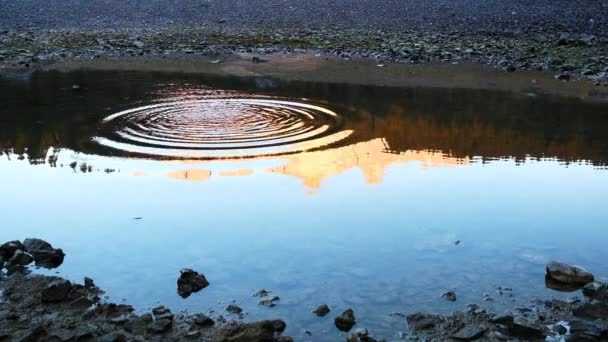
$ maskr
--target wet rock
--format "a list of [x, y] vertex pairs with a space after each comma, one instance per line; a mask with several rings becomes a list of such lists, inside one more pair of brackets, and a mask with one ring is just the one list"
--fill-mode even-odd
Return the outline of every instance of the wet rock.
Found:
[[526, 323], [521, 323], [515, 322], [507, 326], [508, 335], [522, 339], [529, 340], [539, 339], [544, 337], [544, 333], [541, 329], [534, 326]]
[[584, 317], [598, 319], [596, 318], [605, 319], [608, 315], [608, 301], [602, 300], [592, 300], [587, 302], [583, 303], [576, 307], [572, 310], [574, 315], [580, 317]]
[[257, 64], [257, 63], [261, 63], [266, 62], [266, 61], [258, 57], [255, 56], [251, 58], [251, 62]]
[[[574, 341], [583, 341], [590, 340], [597, 341], [601, 339], [599, 338], [604, 338], [608, 337], [608, 324], [606, 321], [598, 320], [594, 321], [584, 320], [571, 320], [570, 323], [570, 329], [571, 337], [575, 337]], [[570, 338], [567, 340], [570, 341]]]
[[271, 292], [272, 291], [268, 291], [264, 289], [260, 290], [254, 294], [254, 297], [264, 297], [268, 296]]
[[145, 43], [141, 41], [137, 40], [133, 41], [132, 45], [137, 48], [140, 49], [144, 48], [145, 47]]
[[348, 309], [345, 311], [339, 316], [335, 318], [335, 325], [339, 330], [347, 332], [348, 331], [356, 324], [355, 315], [354, 317], [354, 312], [352, 309]]
[[514, 317], [511, 315], [505, 314], [507, 315], [497, 315], [491, 318], [490, 321], [492, 323], [504, 325], [509, 326], [513, 324], [514, 324]]
[[41, 298], [43, 302], [60, 302], [66, 299], [68, 295], [72, 289], [72, 284], [68, 281], [64, 279], [59, 279], [50, 283], [42, 292], [42, 296]]
[[568, 331], [568, 329], [563, 325], [558, 323], [558, 324], [553, 325], [552, 330], [554, 332], [560, 335], [565, 335]]
[[608, 300], [608, 284], [606, 283], [593, 282], [586, 284], [583, 288], [583, 294], [587, 297], [593, 299]]
[[561, 81], [566, 81], [570, 80], [570, 75], [568, 74], [562, 73], [554, 75], [554, 78]]
[[11, 341], [22, 342], [39, 341], [48, 334], [46, 330], [43, 326], [40, 325], [23, 330], [16, 332], [12, 337]]
[[590, 273], [578, 267], [569, 265], [561, 262], [551, 261], [546, 267], [546, 274], [550, 277], [559, 282], [569, 284], [586, 284], [594, 281], [594, 276]]
[[84, 286], [87, 288], [92, 288], [96, 287], [94, 283], [93, 279], [86, 277], [84, 279]]
[[99, 342], [125, 342], [129, 340], [129, 337], [127, 333], [121, 330], [117, 331], [113, 331], [101, 336], [96, 340]]
[[198, 273], [190, 269], [184, 269], [180, 271], [180, 276], [177, 282], [178, 290], [178, 294], [183, 298], [187, 298], [193, 293], [197, 292], [203, 289], [209, 285], [209, 283], [204, 275]]
[[260, 301], [258, 304], [264, 306], [270, 307], [274, 307], [276, 304], [276, 302], [280, 300], [280, 297], [276, 296], [271, 297], [271, 298]]
[[24, 250], [24, 248], [23, 244], [19, 241], [15, 240], [16, 241], [10, 241], [5, 243], [0, 246], [0, 255], [3, 259], [4, 260], [9, 260], [13, 257], [14, 253], [18, 250]]
[[154, 316], [159, 316], [164, 314], [172, 312], [169, 309], [164, 306], [159, 306], [152, 309], [152, 314], [153, 312]]
[[420, 313], [416, 313], [406, 317], [406, 320], [410, 328], [416, 332], [434, 327], [436, 325], [436, 321], [434, 316]]
[[374, 338], [370, 337], [369, 334], [368, 330], [364, 328], [358, 328], [360, 329], [356, 329], [353, 333], [349, 334], [347, 338], [347, 342], [377, 342]]
[[250, 323], [230, 322], [221, 327], [210, 340], [216, 342], [222, 341], [239, 342], [258, 342], [275, 341], [275, 333], [279, 333], [281, 332], [276, 330], [277, 325], [276, 321], [267, 320], [258, 322]]
[[153, 318], [151, 314], [148, 313], [141, 316], [132, 319], [125, 323], [125, 329], [130, 332], [136, 334], [144, 334], [147, 329], [149, 325], [153, 322]]
[[243, 310], [239, 306], [233, 305], [229, 305], [226, 307], [226, 311], [230, 312], [229, 313], [238, 315], [242, 314]]
[[28, 238], [23, 243], [25, 250], [33, 256], [36, 266], [48, 268], [55, 268], [59, 266], [63, 263], [65, 255], [61, 249], [56, 249], [52, 247], [52, 245], [45, 241], [40, 239], [36, 239]]
[[168, 319], [158, 319], [149, 325], [148, 330], [149, 331], [153, 333], [157, 333], [158, 334], [166, 332], [171, 329], [172, 325], [172, 320]]
[[441, 298], [443, 298], [449, 301], [456, 301], [456, 293], [452, 291], [450, 291], [443, 293], [441, 296]]
[[313, 311], [314, 314], [320, 317], [322, 317], [326, 315], [331, 311], [329, 307], [329, 306], [325, 304], [320, 306]]
[[207, 315], [201, 314], [196, 314], [194, 315], [193, 316], [193, 323], [198, 326], [201, 327], [213, 326], [215, 323], [212, 318], [208, 317]]
[[8, 261], [6, 265], [7, 269], [9, 269], [20, 266], [24, 266], [28, 265], [34, 261], [33, 257], [30, 255], [26, 253], [21, 250], [16, 250], [13, 255]]
[[273, 328], [275, 332], [282, 333], [286, 328], [286, 324], [284, 321], [280, 320], [272, 320], [273, 326]]
[[69, 306], [72, 308], [81, 310], [85, 310], [93, 306], [95, 303], [94, 301], [86, 297], [80, 297], [70, 302]]
[[486, 326], [477, 323], [473, 323], [467, 325], [460, 329], [454, 334], [452, 336], [453, 339], [461, 341], [473, 341], [478, 339], [482, 337], [488, 329]]
[[556, 280], [548, 275], [546, 275], [545, 278], [545, 284], [546, 288], [561, 292], [572, 292], [576, 291], [580, 289], [584, 286], [584, 284], [574, 283], [563, 283], [561, 282]]

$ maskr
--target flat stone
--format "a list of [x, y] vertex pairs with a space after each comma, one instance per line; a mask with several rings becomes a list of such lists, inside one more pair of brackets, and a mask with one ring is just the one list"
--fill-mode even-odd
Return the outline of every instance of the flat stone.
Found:
[[169, 330], [172, 326], [172, 321], [168, 319], [163, 319], [159, 320], [155, 320], [148, 328], [148, 330], [154, 333], [163, 333]]
[[469, 324], [458, 330], [456, 333], [452, 335], [452, 338], [461, 341], [472, 341], [476, 340], [480, 338], [484, 335], [487, 330], [487, 327], [476, 323], [472, 323], [474, 324]]

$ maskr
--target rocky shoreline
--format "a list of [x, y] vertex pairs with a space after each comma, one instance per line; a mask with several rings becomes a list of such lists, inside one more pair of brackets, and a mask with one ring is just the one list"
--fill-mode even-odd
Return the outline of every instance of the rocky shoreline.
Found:
[[[291, 337], [281, 335], [287, 325], [282, 319], [266, 320], [249, 323], [227, 319], [222, 316], [214, 318], [201, 314], [175, 314], [163, 306], [154, 307], [151, 312], [138, 314], [131, 305], [104, 302], [100, 297], [104, 292], [94, 284], [93, 279], [85, 278], [83, 284], [73, 283], [63, 278], [32, 273], [28, 265], [34, 262], [37, 267], [55, 268], [62, 264], [65, 253], [40, 239], [28, 239], [23, 242], [11, 241], [0, 246], [0, 266], [7, 271], [0, 271], [0, 341], [173, 341], [182, 340], [207, 341], [294, 341]], [[470, 303], [466, 311], [445, 315], [418, 313], [403, 316], [411, 333], [402, 337], [424, 341], [603, 341], [608, 340], [608, 284], [596, 282], [592, 274], [578, 267], [552, 261], [547, 267], [547, 286], [560, 291], [573, 291], [582, 288], [585, 299], [557, 300], [535, 300], [529, 306], [516, 308], [514, 312], [495, 314]], [[373, 342], [386, 340], [373, 338], [365, 328], [354, 328], [357, 323], [354, 310], [348, 309], [334, 318], [336, 328], [348, 334], [345, 339], [349, 342]], [[177, 282], [178, 293], [183, 297], [202, 290], [210, 284], [203, 275], [188, 269], [182, 270]], [[327, 305], [322, 305], [311, 313], [323, 317], [332, 311]], [[255, 297], [269, 297], [270, 291], [260, 290]], [[456, 300], [456, 293], [442, 296], [446, 300]], [[230, 304], [228, 311], [240, 311], [239, 307]], [[280, 299], [276, 296], [265, 300], [271, 304]]]
[[159, 56], [165, 58], [179, 58], [186, 55], [202, 57], [216, 65], [232, 55], [246, 53], [255, 55], [250, 59], [254, 63], [264, 62], [264, 54], [313, 54], [330, 58], [371, 60], [380, 67], [388, 63], [416, 64], [431, 63], [456, 64], [481, 64], [495, 66], [507, 72], [522, 70], [551, 71], [555, 78], [564, 81], [583, 78], [598, 86], [608, 86], [608, 36], [598, 34], [536, 31], [524, 32], [428, 32], [417, 30], [304, 29], [300, 30], [280, 29], [264, 30], [214, 29], [200, 28], [116, 29], [0, 30], [0, 67], [26, 70], [35, 69], [53, 62], [90, 59], [137, 58], [143, 56]]

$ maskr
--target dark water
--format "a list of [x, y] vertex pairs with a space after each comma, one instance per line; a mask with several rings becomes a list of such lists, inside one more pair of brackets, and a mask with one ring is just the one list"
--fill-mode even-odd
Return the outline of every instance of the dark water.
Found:
[[[392, 88], [276, 81], [268, 78], [225, 78], [196, 75], [89, 71], [70, 73], [36, 73], [29, 78], [0, 76], [0, 175], [2, 182], [0, 241], [39, 236], [64, 249], [67, 255], [61, 274], [76, 281], [90, 275], [114, 301], [125, 300], [143, 311], [162, 302], [175, 310], [224, 314], [223, 308], [233, 301], [249, 312], [245, 319], [285, 318], [289, 334], [304, 340], [335, 340], [339, 333], [333, 325], [334, 315], [353, 307], [360, 327], [368, 327], [373, 335], [395, 339], [406, 323], [392, 312], [451, 312], [473, 302], [502, 312], [538, 297], [573, 297], [544, 288], [544, 264], [552, 258], [583, 266], [605, 281], [608, 271], [606, 263], [608, 176], [608, 106], [533, 94], [534, 88], [512, 93], [459, 89]], [[181, 268], [189, 267], [204, 273], [212, 285], [187, 299], [178, 297], [175, 282]], [[282, 298], [274, 309], [258, 306], [253, 294], [264, 287]], [[310, 311], [326, 302], [334, 311], [324, 318], [316, 318]], [[459, 299], [453, 303], [439, 298], [444, 291], [455, 290]], [[496, 286], [513, 287], [513, 296], [497, 293]], [[484, 293], [494, 297], [494, 302], [483, 301]]]

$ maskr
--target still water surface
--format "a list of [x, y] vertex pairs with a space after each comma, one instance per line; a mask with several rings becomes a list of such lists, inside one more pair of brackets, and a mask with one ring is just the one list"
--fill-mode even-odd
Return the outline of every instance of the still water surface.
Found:
[[[537, 298], [573, 296], [544, 288], [544, 264], [552, 258], [580, 265], [607, 280], [608, 202], [608, 106], [534, 94], [534, 88], [515, 93], [459, 89], [395, 88], [278, 81], [266, 78], [238, 78], [195, 75], [89, 71], [68, 73], [36, 73], [30, 78], [0, 76], [0, 117], [1, 241], [38, 236], [65, 250], [68, 257], [58, 272], [75, 281], [89, 275], [115, 302], [124, 300], [142, 311], [162, 303], [177, 311], [225, 313], [223, 308], [233, 301], [249, 313], [244, 319], [284, 318], [288, 325], [287, 333], [301, 340], [335, 340], [340, 334], [333, 325], [333, 316], [353, 307], [360, 327], [368, 327], [373, 335], [392, 339], [405, 329], [404, 319], [390, 313], [450, 312], [474, 303], [501, 311]], [[192, 268], [205, 274], [212, 285], [184, 300], [177, 295], [175, 282], [181, 268]], [[275, 308], [258, 307], [254, 292], [268, 288], [282, 299]], [[329, 304], [333, 313], [320, 319], [310, 313], [319, 304]], [[453, 303], [440, 298], [441, 293], [454, 289], [459, 299]], [[513, 297], [498, 294], [495, 286], [513, 287]], [[484, 293], [495, 299], [483, 302]]]

